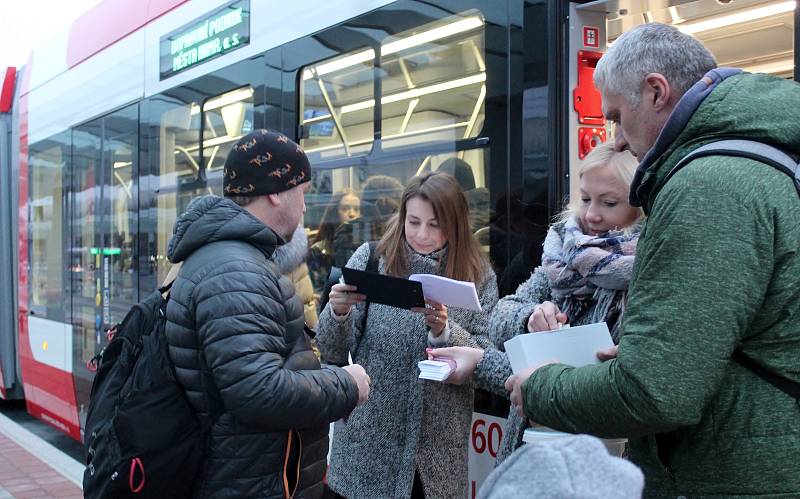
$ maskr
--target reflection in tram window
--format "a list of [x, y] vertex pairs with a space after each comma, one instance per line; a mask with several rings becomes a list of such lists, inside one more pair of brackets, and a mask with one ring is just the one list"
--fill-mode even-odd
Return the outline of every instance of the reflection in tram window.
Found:
[[303, 133], [300, 142], [313, 165], [315, 161], [367, 153], [372, 145], [374, 132], [373, 115], [373, 69], [375, 53], [373, 49], [360, 49], [354, 52], [326, 60], [301, 70], [300, 99], [301, 105], [300, 114]]
[[203, 105], [204, 124], [203, 137], [203, 157], [206, 176], [209, 182], [209, 189], [215, 194], [222, 196], [222, 177], [224, 162], [232, 146], [240, 137], [252, 131], [254, 116], [253, 95], [254, 91], [251, 86], [226, 93], [208, 100]]
[[158, 173], [157, 216], [157, 239], [154, 263], [159, 282], [163, 282], [170, 267], [166, 257], [168, 244], [177, 215], [183, 212], [191, 199], [204, 194], [222, 195], [222, 172], [225, 159], [234, 142], [253, 129], [254, 116], [253, 87], [244, 87], [206, 99], [202, 103], [162, 99], [152, 101], [151, 109], [160, 115], [159, 123], [158, 146], [160, 161]]
[[428, 142], [449, 142], [477, 136], [483, 125], [486, 90], [486, 68], [484, 60], [484, 21], [478, 13], [468, 12], [391, 37], [381, 45], [382, 127], [383, 148], [389, 148], [413, 145]]
[[[440, 170], [453, 174], [462, 186], [471, 208], [471, 224], [485, 251], [489, 252], [489, 232], [488, 149], [482, 148], [455, 151], [460, 140], [477, 137], [482, 131], [485, 110], [486, 80], [484, 20], [478, 11], [469, 11], [386, 38], [380, 45], [381, 131], [380, 151], [373, 149], [375, 106], [373, 75], [374, 50], [359, 49], [301, 69], [299, 123], [302, 136], [301, 142], [313, 163], [353, 157], [353, 165], [315, 171], [312, 175], [312, 188], [306, 198], [307, 212], [304, 222], [312, 245], [309, 262], [316, 291], [321, 292], [331, 266], [343, 266], [361, 243], [381, 238], [387, 220], [398, 210], [403, 185], [414, 175]], [[360, 197], [360, 215], [352, 220], [338, 220], [334, 227], [328, 220], [345, 192]], [[399, 151], [410, 151], [397, 155], [397, 159], [373, 164], [371, 158], [386, 150]], [[426, 145], [452, 145], [452, 152], [433, 154], [423, 152]]]
[[121, 321], [128, 310], [137, 300], [138, 280], [134, 263], [135, 249], [134, 239], [138, 214], [134, 176], [137, 172], [138, 150], [138, 106], [134, 105], [75, 128], [73, 132], [73, 170], [70, 209], [70, 271], [73, 291], [72, 322], [76, 332], [83, 340], [81, 365], [96, 354], [106, 341], [102, 331]]
[[65, 166], [68, 134], [62, 134], [54, 139], [40, 142], [31, 146], [29, 153], [30, 183], [30, 306], [33, 313], [40, 317], [57, 321], [65, 321], [63, 297], [64, 284], [63, 245], [63, 187], [62, 176]]

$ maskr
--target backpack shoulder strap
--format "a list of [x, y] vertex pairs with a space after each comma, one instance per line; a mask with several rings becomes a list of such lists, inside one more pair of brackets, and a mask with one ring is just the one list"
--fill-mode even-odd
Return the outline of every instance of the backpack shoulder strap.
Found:
[[692, 151], [684, 157], [670, 170], [663, 183], [665, 183], [682, 168], [695, 159], [702, 157], [715, 155], [732, 156], [748, 158], [768, 165], [788, 175], [793, 181], [798, 194], [800, 197], [800, 164], [784, 152], [770, 145], [756, 141], [740, 139], [726, 139], [707, 144]]
[[[710, 143], [694, 150], [681, 159], [670, 171], [665, 179], [664, 183], [682, 168], [695, 159], [706, 156], [719, 155], [748, 158], [770, 166], [788, 175], [793, 181], [799, 197], [800, 195], [800, 163], [782, 151], [770, 145], [756, 141], [740, 139], [726, 139]], [[763, 367], [738, 348], [732, 353], [732, 359], [763, 380], [796, 399], [800, 402], [800, 383], [788, 379]]]
[[791, 380], [766, 369], [757, 363], [751, 358], [742, 352], [742, 350], [737, 348], [732, 355], [732, 359], [755, 374], [763, 380], [771, 384], [785, 393], [800, 401], [800, 383]]
[[378, 273], [379, 257], [376, 251], [378, 242], [376, 241], [368, 241], [369, 253], [369, 257], [364, 271]]

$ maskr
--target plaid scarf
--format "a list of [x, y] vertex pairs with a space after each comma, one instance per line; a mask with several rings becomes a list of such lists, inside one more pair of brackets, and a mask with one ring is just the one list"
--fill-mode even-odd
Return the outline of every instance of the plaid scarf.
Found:
[[636, 247], [642, 226], [640, 222], [625, 231], [614, 231], [598, 236], [584, 234], [575, 215], [563, 222], [552, 225], [545, 240], [542, 261], [542, 268], [548, 280], [554, 302], [571, 320], [585, 313], [589, 314], [587, 323], [607, 321], [613, 340], [617, 343], [625, 305], [627, 291], [631, 277]]

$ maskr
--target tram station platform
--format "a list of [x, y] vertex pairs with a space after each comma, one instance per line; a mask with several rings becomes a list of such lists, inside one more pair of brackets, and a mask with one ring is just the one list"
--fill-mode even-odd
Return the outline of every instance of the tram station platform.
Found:
[[80, 480], [83, 467], [75, 460], [6, 417], [0, 413], [0, 499], [13, 498], [42, 498], [79, 499], [83, 497]]

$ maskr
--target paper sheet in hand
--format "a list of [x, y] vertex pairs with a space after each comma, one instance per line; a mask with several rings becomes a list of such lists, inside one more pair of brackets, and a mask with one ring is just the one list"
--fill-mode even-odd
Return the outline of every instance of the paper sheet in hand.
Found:
[[366, 295], [369, 302], [383, 304], [400, 308], [409, 309], [413, 307], [425, 307], [423, 291], [420, 283], [400, 278], [343, 267], [342, 274], [346, 284], [357, 286], [357, 292]]
[[613, 342], [605, 321], [581, 326], [570, 327], [547, 332], [530, 333], [519, 335], [503, 343], [514, 374], [547, 361], [556, 360], [561, 363], [577, 367], [600, 362], [596, 355], [598, 351], [613, 347]]
[[474, 283], [465, 281], [460, 281], [432, 274], [413, 274], [409, 276], [409, 280], [421, 282], [422, 286], [424, 297], [450, 307], [464, 308], [470, 310], [480, 311], [481, 307], [475, 287]]

